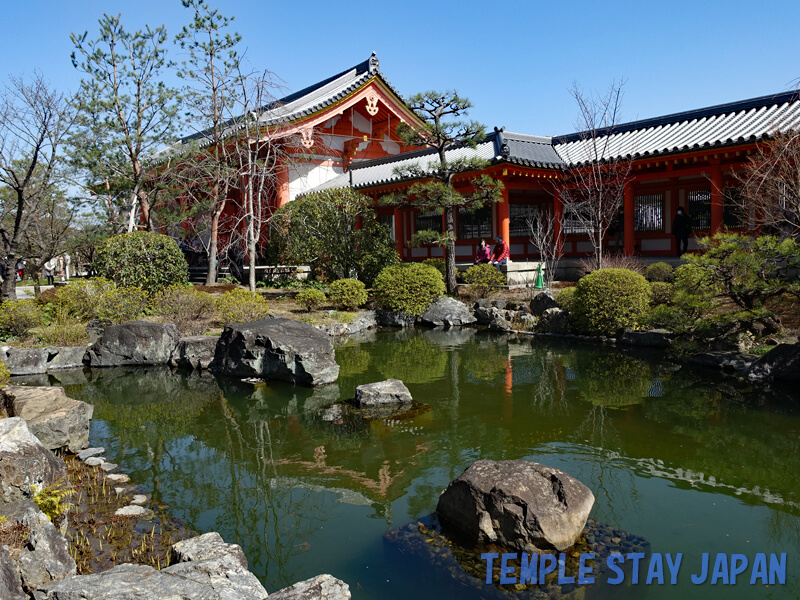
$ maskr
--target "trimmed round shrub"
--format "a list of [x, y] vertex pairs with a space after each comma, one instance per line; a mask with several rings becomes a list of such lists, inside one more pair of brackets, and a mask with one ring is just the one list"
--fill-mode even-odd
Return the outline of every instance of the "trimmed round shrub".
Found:
[[664, 304], [660, 304], [653, 307], [638, 317], [637, 322], [640, 327], [647, 329], [666, 329], [672, 331], [678, 331], [689, 323], [692, 320], [678, 308]]
[[95, 314], [97, 318], [109, 320], [116, 324], [134, 320], [142, 314], [148, 306], [150, 297], [148, 293], [141, 289], [133, 287], [121, 287], [109, 289], [100, 296], [96, 307]]
[[563, 288], [555, 298], [558, 305], [562, 310], [568, 311], [572, 311], [573, 307], [575, 293], [576, 291], [576, 287], [571, 287]]
[[239, 288], [229, 291], [221, 295], [217, 300], [217, 308], [222, 324], [237, 323], [244, 323], [258, 320], [264, 318], [269, 314], [268, 305], [266, 301], [260, 294]]
[[655, 281], [651, 283], [651, 304], [655, 306], [658, 305], [662, 305], [671, 303], [673, 298], [674, 292], [673, 285], [670, 283], [659, 281]]
[[102, 243], [97, 249], [94, 267], [100, 275], [109, 279], [121, 287], [137, 287], [149, 293], [155, 293], [172, 284], [188, 284], [188, 266], [183, 254], [175, 240], [166, 235], [145, 231], [137, 231], [112, 237]]
[[192, 286], [174, 285], [166, 288], [157, 294], [152, 303], [153, 308], [157, 315], [161, 316], [165, 322], [173, 323], [180, 332], [185, 335], [200, 335], [208, 328], [208, 322], [212, 317], [216, 307], [214, 297], [207, 293], [199, 291]]
[[340, 279], [329, 285], [328, 296], [337, 310], [346, 310], [351, 311], [356, 309], [367, 301], [368, 295], [364, 283], [354, 279]]
[[470, 287], [471, 292], [481, 298], [485, 298], [498, 289], [507, 283], [507, 277], [495, 267], [489, 264], [480, 264], [469, 267], [465, 273], [464, 280]]
[[648, 281], [653, 282], [669, 282], [672, 278], [674, 269], [671, 265], [665, 262], [658, 262], [648, 265], [645, 271], [645, 276]]
[[43, 320], [43, 316], [40, 308], [35, 301], [26, 299], [27, 300], [7, 301], [0, 304], [0, 335], [7, 337], [19, 337], [25, 335], [29, 330], [42, 324]]
[[577, 284], [571, 312], [574, 326], [580, 331], [591, 334], [614, 335], [621, 329], [635, 327], [638, 316], [648, 310], [651, 294], [650, 285], [642, 275], [629, 270], [608, 268], [594, 271], [580, 279]]
[[58, 304], [69, 315], [82, 320], [87, 320], [95, 318], [98, 303], [103, 295], [116, 287], [113, 281], [101, 277], [87, 279], [72, 279], [67, 286], [59, 288], [55, 298], [51, 304]]
[[420, 263], [401, 263], [384, 268], [375, 279], [374, 286], [376, 297], [382, 308], [389, 311], [401, 311], [417, 316], [423, 313], [433, 301], [442, 296], [446, 291], [442, 275], [436, 268]]
[[422, 261], [423, 264], [429, 265], [437, 269], [441, 274], [443, 278], [446, 278], [446, 260], [443, 258], [430, 258]]
[[295, 298], [295, 300], [309, 312], [316, 309], [326, 301], [326, 294], [320, 290], [309, 288], [300, 292]]

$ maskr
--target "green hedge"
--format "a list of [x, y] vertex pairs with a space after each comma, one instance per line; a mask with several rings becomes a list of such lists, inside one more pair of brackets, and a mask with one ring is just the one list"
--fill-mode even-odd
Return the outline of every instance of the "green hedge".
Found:
[[375, 279], [374, 286], [376, 297], [382, 308], [391, 311], [402, 311], [412, 315], [421, 315], [433, 301], [442, 296], [446, 290], [441, 273], [435, 267], [419, 263], [402, 263], [384, 268]]
[[149, 293], [155, 293], [170, 285], [177, 284], [188, 284], [188, 266], [183, 254], [175, 240], [165, 235], [144, 231], [137, 231], [109, 238], [98, 247], [94, 265], [99, 275], [113, 281], [118, 287], [137, 287]]
[[639, 315], [647, 311], [650, 303], [651, 293], [650, 285], [643, 276], [630, 270], [609, 268], [595, 271], [583, 277], [577, 284], [573, 302], [573, 324], [577, 330], [587, 333], [613, 336], [621, 329], [635, 327]]
[[464, 278], [465, 283], [469, 284], [471, 292], [481, 298], [486, 298], [494, 291], [507, 284], [507, 276], [494, 266], [487, 264], [480, 264], [469, 267], [466, 271]]
[[320, 290], [310, 288], [301, 291], [296, 297], [295, 300], [309, 312], [319, 307], [326, 301], [326, 294]]

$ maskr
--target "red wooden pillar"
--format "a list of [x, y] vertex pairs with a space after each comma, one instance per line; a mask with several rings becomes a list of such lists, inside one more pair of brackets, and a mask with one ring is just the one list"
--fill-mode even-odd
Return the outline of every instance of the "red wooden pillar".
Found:
[[288, 167], [285, 163], [277, 170], [277, 208], [282, 208], [285, 204], [289, 202], [290, 197], [289, 184], [289, 176]]
[[502, 191], [502, 201], [497, 204], [498, 229], [497, 227], [498, 235], [510, 246], [510, 241], [509, 194], [508, 190], [505, 186]]
[[399, 208], [393, 208], [394, 230], [396, 250], [401, 261], [403, 258], [404, 232], [403, 217]]
[[634, 201], [633, 184], [629, 180], [624, 187], [624, 203], [623, 207], [624, 229], [624, 254], [631, 257], [635, 251], [635, 235], [634, 228], [635, 224], [634, 217]]
[[560, 197], [560, 189], [556, 188], [554, 191], [553, 200], [553, 238], [556, 245], [556, 256], [561, 256], [563, 252], [564, 241], [562, 233], [563, 225], [563, 204]]
[[723, 183], [722, 170], [719, 164], [712, 165], [711, 176], [711, 236], [717, 233], [722, 229], [723, 221]]

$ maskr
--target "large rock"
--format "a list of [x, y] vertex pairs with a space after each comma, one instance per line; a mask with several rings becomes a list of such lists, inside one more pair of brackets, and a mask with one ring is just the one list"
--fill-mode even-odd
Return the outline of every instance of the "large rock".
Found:
[[544, 291], [539, 293], [530, 300], [530, 309], [532, 314], [537, 317], [541, 317], [544, 312], [549, 309], [558, 307], [558, 304], [549, 291]]
[[423, 314], [418, 318], [422, 324], [434, 327], [442, 326], [447, 327], [466, 325], [471, 324], [476, 322], [476, 318], [472, 315], [468, 306], [456, 299], [444, 296], [433, 302]]
[[219, 373], [234, 376], [284, 380], [303, 385], [316, 386], [331, 383], [338, 378], [339, 368], [334, 359], [334, 349], [330, 336], [306, 323], [283, 318], [275, 318], [246, 323], [237, 323], [226, 326], [218, 343], [211, 369]]
[[469, 466], [462, 475], [452, 481], [439, 498], [437, 513], [443, 524], [462, 535], [470, 542], [495, 542], [504, 547], [527, 552], [544, 552], [563, 551], [574, 544], [582, 532], [594, 502], [594, 495], [585, 485], [563, 472], [540, 464], [522, 460], [504, 461], [480, 460]]
[[29, 600], [29, 598], [23, 591], [20, 576], [16, 568], [16, 563], [8, 550], [7, 546], [0, 546], [0, 597], [4, 600]]
[[33, 435], [24, 420], [17, 416], [0, 420], [0, 504], [17, 501], [32, 497], [35, 490], [49, 485], [66, 476], [66, 468], [64, 462], [58, 458]]
[[376, 313], [376, 319], [379, 326], [384, 327], [402, 327], [402, 328], [415, 326], [416, 317], [405, 312], [401, 311], [388, 311], [378, 310]]
[[26, 500], [0, 505], [0, 517], [5, 517], [4, 522], [24, 525], [29, 533], [27, 541], [16, 559], [16, 567], [23, 589], [31, 591], [47, 583], [76, 575], [76, 564], [70, 555], [67, 541], [57, 530], [46, 515], [31, 501]]
[[412, 403], [413, 399], [409, 391], [400, 379], [389, 379], [384, 381], [357, 386], [356, 390], [355, 401], [356, 406], [360, 408]]
[[763, 380], [768, 379], [790, 383], [800, 383], [800, 343], [794, 344], [780, 344], [765, 354], [751, 366], [747, 374], [748, 378], [752, 380]]
[[200, 370], [208, 369], [214, 357], [216, 349], [216, 345], [219, 339], [217, 336], [188, 336], [180, 339], [177, 349], [172, 358], [172, 365], [179, 367]]
[[50, 450], [66, 449], [74, 453], [80, 451], [88, 442], [89, 428], [93, 410], [92, 405], [67, 397], [62, 388], [52, 387], [7, 386], [0, 393], [3, 397], [8, 415], [24, 419], [32, 433]]
[[145, 321], [133, 321], [124, 324], [105, 327], [99, 340], [90, 347], [87, 353], [89, 365], [93, 367], [108, 367], [134, 365], [153, 365], [168, 364], [178, 344], [180, 337], [176, 327], [169, 323], [153, 323]]
[[544, 311], [538, 321], [536, 327], [536, 331], [542, 333], [565, 334], [569, 333], [570, 327], [569, 320], [567, 312], [559, 308], [551, 308]]
[[46, 373], [47, 369], [47, 365], [50, 351], [46, 348], [15, 348], [8, 350], [4, 361], [12, 376]]
[[328, 574], [324, 574], [304, 581], [300, 582], [269, 595], [269, 600], [349, 600], [351, 596], [348, 585], [342, 581]]
[[619, 342], [626, 345], [646, 347], [667, 348], [671, 347], [672, 343], [673, 334], [665, 329], [643, 330], [639, 331], [630, 329], [625, 329], [618, 339]]
[[249, 572], [241, 548], [233, 544], [225, 544], [218, 534], [212, 533], [175, 544], [171, 551], [172, 565], [159, 571], [144, 565], [123, 564], [98, 574], [73, 577], [43, 586], [34, 592], [35, 600], [124, 600], [136, 598], [148, 599], [152, 598], [182, 600], [263, 600], [268, 594], [255, 576]]

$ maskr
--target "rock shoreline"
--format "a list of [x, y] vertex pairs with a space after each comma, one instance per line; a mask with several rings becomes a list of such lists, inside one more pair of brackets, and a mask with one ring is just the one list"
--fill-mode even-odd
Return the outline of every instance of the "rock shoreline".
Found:
[[[52, 451], [65, 450], [86, 464], [102, 471], [102, 477], [119, 486], [130, 481], [127, 475], [115, 472], [119, 466], [103, 459], [103, 448], [87, 448], [92, 406], [67, 397], [61, 388], [7, 386], [0, 394], [3, 417], [0, 421], [0, 580], [0, 598], [11, 600], [71, 600], [77, 597], [87, 600], [98, 600], [147, 597], [178, 597], [188, 600], [261, 600], [269, 594], [249, 569], [241, 546], [225, 543], [218, 533], [212, 532], [172, 544], [169, 565], [161, 570], [142, 564], [124, 563], [98, 573], [79, 575], [66, 538], [33, 501], [36, 492], [66, 479], [66, 463]], [[268, 595], [286, 600], [303, 600], [307, 599], [346, 600], [350, 598], [349, 585], [329, 575], [320, 575]], [[115, 516], [149, 520], [154, 512], [144, 506], [149, 500], [146, 494], [131, 494], [128, 486], [115, 488], [117, 495], [124, 495], [128, 504], [116, 511]]]

